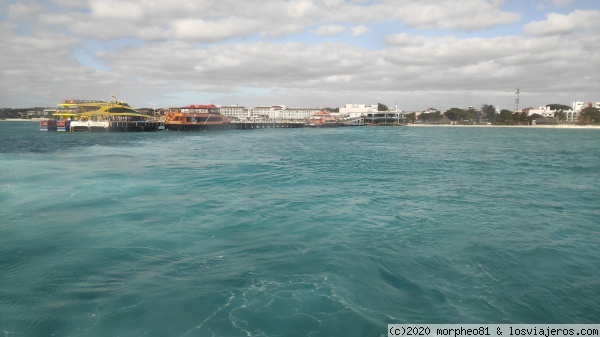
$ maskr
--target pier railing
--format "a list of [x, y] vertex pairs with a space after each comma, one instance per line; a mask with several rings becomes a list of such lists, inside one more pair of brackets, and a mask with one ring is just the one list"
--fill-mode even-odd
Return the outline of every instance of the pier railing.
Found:
[[304, 123], [301, 121], [280, 121], [260, 120], [255, 121], [232, 121], [229, 126], [230, 129], [251, 129], [274, 128], [299, 128], [304, 126]]

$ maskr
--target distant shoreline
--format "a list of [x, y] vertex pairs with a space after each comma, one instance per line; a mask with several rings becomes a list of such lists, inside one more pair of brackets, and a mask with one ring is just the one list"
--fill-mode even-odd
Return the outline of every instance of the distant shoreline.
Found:
[[509, 128], [555, 128], [578, 129], [599, 129], [600, 127], [599, 125], [567, 125], [563, 124], [555, 125], [491, 125], [487, 124], [467, 125], [462, 125], [440, 124], [406, 124], [406, 126], [411, 127], [474, 127]]
[[[600, 125], [573, 125], [569, 124], [547, 125], [495, 125], [487, 124], [465, 125], [441, 124], [406, 124], [401, 126], [414, 127], [469, 127], [502, 128], [547, 128], [554, 129], [552, 128], [567, 129], [600, 129]], [[0, 118], [0, 122], [38, 122], [46, 118], [19, 119], [11, 118], [1, 119]]]
[[47, 119], [45, 118], [39, 118], [25, 119], [11, 118], [8, 118], [4, 119], [0, 119], [0, 122], [39, 122], [40, 120]]

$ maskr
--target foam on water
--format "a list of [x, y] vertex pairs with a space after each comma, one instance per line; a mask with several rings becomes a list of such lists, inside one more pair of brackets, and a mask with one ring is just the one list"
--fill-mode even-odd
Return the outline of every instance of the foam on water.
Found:
[[165, 132], [133, 134], [41, 133], [33, 123], [0, 123], [0, 327], [5, 336], [114, 336], [384, 336], [387, 323], [598, 323], [600, 290], [600, 244], [597, 231], [599, 201], [600, 141], [596, 130], [478, 128], [363, 128], [260, 130], [190, 133]]

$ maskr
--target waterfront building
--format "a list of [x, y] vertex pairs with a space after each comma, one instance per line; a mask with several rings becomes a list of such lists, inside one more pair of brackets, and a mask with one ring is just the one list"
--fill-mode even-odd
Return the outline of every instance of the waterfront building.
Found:
[[577, 101], [571, 103], [572, 108], [572, 112], [571, 113], [567, 112], [568, 118], [568, 120], [577, 121], [579, 115], [581, 111], [582, 110], [587, 107], [594, 107], [598, 109], [600, 109], [600, 102], [587, 102]]
[[586, 107], [588, 103], [579, 101], [576, 101], [571, 103], [572, 110], [576, 111], [577, 112], [581, 111], [582, 109]]
[[[535, 114], [541, 115], [544, 118], [554, 118], [556, 113], [560, 110], [551, 110], [549, 106], [544, 106], [537, 109], [531, 108], [527, 109], [528, 116], [531, 116]], [[565, 122], [576, 122], [580, 111], [576, 111], [572, 109], [570, 110], [562, 110], [565, 114], [566, 118]]]
[[578, 112], [587, 107], [594, 107], [600, 109], [600, 102], [582, 102], [578, 101], [576, 102], [572, 102], [571, 107], [572, 105], [572, 109]]
[[378, 125], [388, 125], [403, 124], [405, 119], [405, 113], [401, 111], [393, 111], [396, 109], [393, 109], [389, 111], [380, 111], [364, 114], [364, 120], [365, 124]]
[[378, 112], [378, 104], [371, 105], [361, 104], [347, 104], [344, 106], [339, 108], [339, 114], [338, 112], [339, 117], [348, 117], [352, 118], [365, 116], [370, 113], [374, 113]]
[[287, 108], [280, 110], [275, 110], [271, 116], [272, 119], [293, 120], [303, 120], [309, 118], [321, 109], [311, 108]]
[[233, 120], [242, 120], [250, 118], [250, 110], [245, 108], [245, 107], [237, 105], [231, 105], [229, 106], [221, 106], [220, 109], [221, 114]]
[[537, 114], [545, 118], [554, 118], [555, 114], [558, 110], [553, 110], [546, 106], [543, 106], [536, 109], [532, 108], [523, 109], [524, 112], [527, 112], [528, 116], [533, 116], [531, 115]]
[[428, 108], [427, 110], [419, 111], [405, 111], [402, 113], [406, 114], [404, 115], [414, 113], [416, 118], [417, 118], [422, 114], [426, 114], [440, 112], [438, 113], [444, 114], [438, 110], [434, 108]]
[[249, 109], [249, 114], [250, 118], [255, 119], [285, 120], [303, 120], [308, 118], [315, 114], [320, 109], [314, 108], [288, 108], [283, 105], [275, 105], [271, 106], [259, 106]]
[[272, 118], [269, 116], [275, 115], [277, 111], [279, 111], [285, 109], [285, 105], [274, 105], [272, 106], [258, 106], [251, 109], [250, 113], [250, 117], [254, 119], [259, 119], [257, 118], [266, 119]]
[[344, 106], [339, 108], [339, 113], [335, 114], [331, 114], [339, 118], [350, 119], [363, 118], [365, 124], [378, 125], [400, 124], [404, 122], [405, 114], [402, 110], [395, 108], [388, 111], [378, 111], [378, 104], [373, 104], [369, 105], [365, 104], [347, 104]]
[[24, 112], [26, 111], [19, 112], [20, 117], [23, 118], [29, 118], [36, 117], [38, 114], [39, 113], [35, 110], [27, 110], [29, 111]]
[[55, 108], [45, 108], [43, 111], [43, 116], [48, 117], [52, 116], [53, 114], [57, 112], [57, 109]]

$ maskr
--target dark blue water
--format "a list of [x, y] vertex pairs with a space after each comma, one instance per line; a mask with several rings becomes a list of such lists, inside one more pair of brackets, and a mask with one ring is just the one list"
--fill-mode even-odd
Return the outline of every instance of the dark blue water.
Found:
[[0, 336], [383, 336], [389, 323], [599, 323], [600, 304], [600, 130], [569, 129], [360, 127], [327, 129], [280, 129], [187, 133], [42, 133], [34, 122], [2, 122], [0, 126]]

